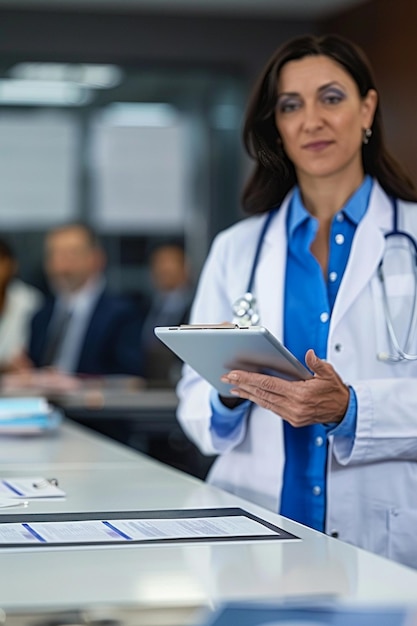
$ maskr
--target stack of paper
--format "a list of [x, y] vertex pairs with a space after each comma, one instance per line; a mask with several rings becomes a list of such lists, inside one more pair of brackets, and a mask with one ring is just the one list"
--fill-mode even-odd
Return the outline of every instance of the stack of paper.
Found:
[[23, 397], [21, 398], [0, 398], [0, 435], [5, 434], [37, 434], [57, 428], [62, 419], [62, 414], [57, 410], [52, 408], [44, 397]]

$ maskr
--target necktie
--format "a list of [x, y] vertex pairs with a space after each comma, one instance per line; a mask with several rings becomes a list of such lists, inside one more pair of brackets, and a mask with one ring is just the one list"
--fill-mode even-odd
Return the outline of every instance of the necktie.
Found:
[[66, 308], [62, 308], [57, 316], [53, 321], [47, 341], [41, 364], [43, 366], [49, 366], [53, 364], [58, 354], [66, 333], [72, 315], [72, 311]]

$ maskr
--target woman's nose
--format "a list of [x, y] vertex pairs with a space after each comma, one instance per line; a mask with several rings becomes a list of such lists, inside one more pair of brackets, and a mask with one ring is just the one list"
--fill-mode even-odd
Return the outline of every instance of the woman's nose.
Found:
[[318, 128], [322, 127], [323, 123], [321, 112], [318, 107], [313, 104], [304, 107], [304, 114], [303, 125], [305, 130], [308, 131], [316, 130]]

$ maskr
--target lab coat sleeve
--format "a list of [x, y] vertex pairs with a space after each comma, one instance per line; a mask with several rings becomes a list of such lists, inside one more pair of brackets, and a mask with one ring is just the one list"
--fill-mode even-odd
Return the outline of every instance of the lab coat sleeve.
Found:
[[356, 433], [354, 438], [333, 436], [333, 452], [340, 465], [369, 463], [387, 460], [417, 460], [417, 381], [413, 378], [387, 379], [361, 381], [352, 385], [356, 394], [358, 404]]
[[[246, 432], [246, 418], [241, 428], [237, 429], [233, 436], [223, 439], [217, 436], [211, 427], [212, 410], [210, 401], [211, 385], [204, 380], [189, 365], [184, 365], [182, 377], [177, 387], [177, 393], [179, 400], [177, 415], [178, 420], [186, 434], [204, 454], [218, 454], [226, 452], [237, 446], [244, 439]], [[230, 255], [234, 255], [233, 240], [230, 229], [218, 235], [214, 241], [212, 247], [202, 271], [190, 317], [190, 323], [219, 323], [231, 321], [232, 316], [230, 290], [229, 286], [236, 278], [233, 271], [233, 263]]]

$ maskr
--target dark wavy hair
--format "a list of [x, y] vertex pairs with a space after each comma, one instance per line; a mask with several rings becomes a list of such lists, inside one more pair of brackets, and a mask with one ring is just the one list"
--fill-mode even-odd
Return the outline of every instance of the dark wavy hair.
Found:
[[[294, 165], [287, 156], [279, 142], [279, 137], [275, 122], [275, 110], [277, 98], [277, 84], [282, 67], [290, 61], [309, 56], [323, 55], [335, 61], [343, 67], [357, 84], [360, 95], [363, 99], [370, 89], [375, 89], [375, 82], [370, 64], [362, 50], [350, 41], [338, 35], [326, 35], [320, 36], [307, 35], [297, 37], [287, 42], [274, 53], [261, 73], [250, 98], [243, 127], [243, 142], [248, 153], [256, 162], [254, 169], [243, 190], [242, 203], [244, 211], [249, 214], [263, 213], [279, 205], [287, 193], [297, 183]], [[411, 180], [401, 166], [389, 152], [386, 146], [380, 108], [378, 102], [372, 126], [372, 136], [367, 144], [362, 145], [362, 158], [365, 172], [378, 180], [383, 189], [389, 194], [408, 201], [417, 201], [417, 193]]]

